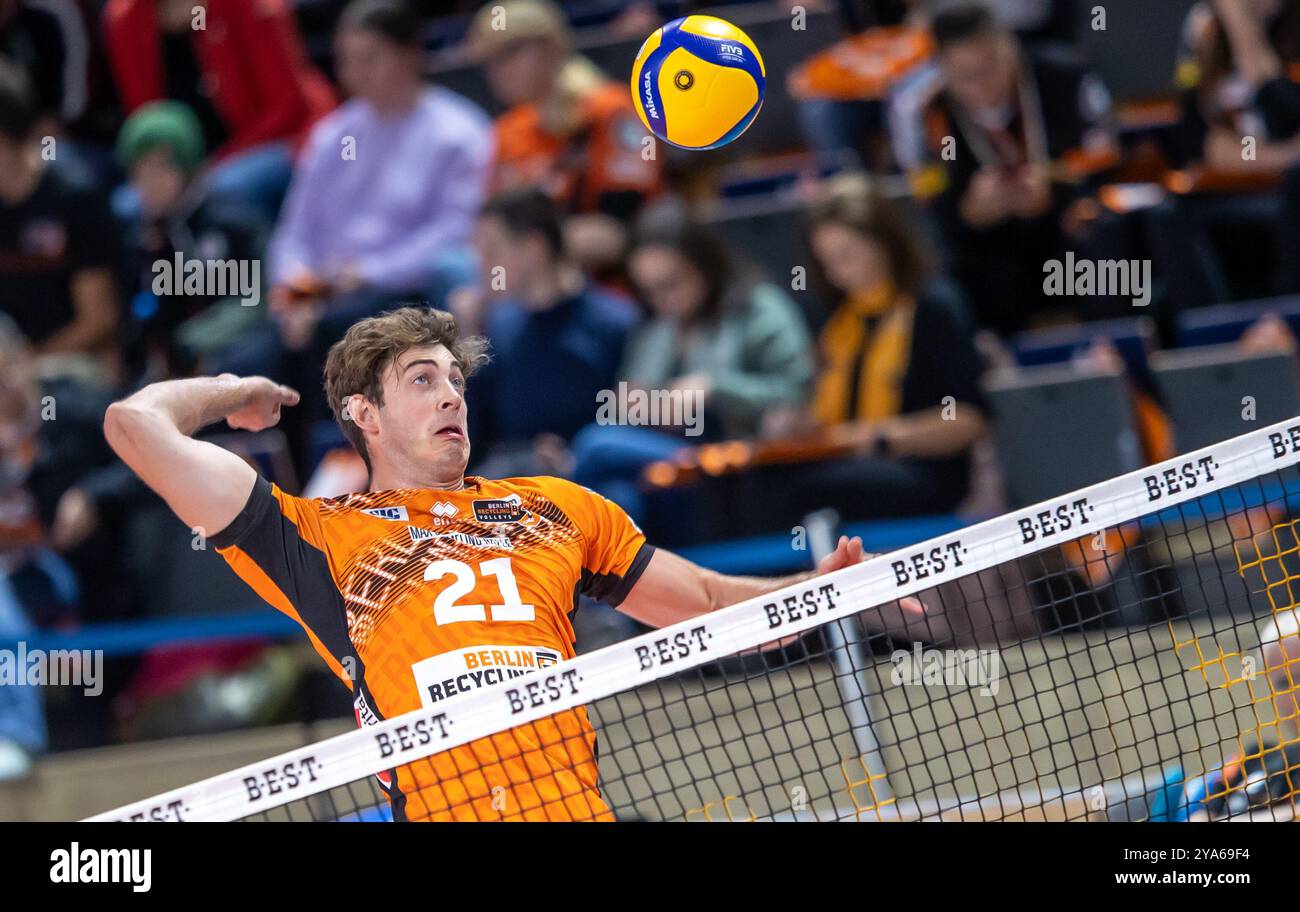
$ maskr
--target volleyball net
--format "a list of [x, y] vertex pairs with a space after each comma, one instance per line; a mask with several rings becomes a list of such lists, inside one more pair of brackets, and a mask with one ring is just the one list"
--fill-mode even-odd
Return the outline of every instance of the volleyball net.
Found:
[[[546, 667], [521, 668], [508, 680], [99, 815], [94, 820], [888, 820], [945, 819], [1154, 820], [1291, 819], [1300, 769], [1299, 700], [1300, 418], [1256, 431], [709, 614]], [[801, 533], [813, 557], [831, 547], [834, 521], [817, 515]]]

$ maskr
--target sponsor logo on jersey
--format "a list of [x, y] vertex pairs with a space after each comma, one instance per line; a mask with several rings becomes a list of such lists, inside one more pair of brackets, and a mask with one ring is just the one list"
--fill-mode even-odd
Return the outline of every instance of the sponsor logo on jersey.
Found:
[[561, 661], [563, 655], [557, 650], [545, 647], [512, 645], [484, 645], [459, 649], [428, 658], [412, 665], [412, 672], [419, 690], [422, 706], [428, 708], [451, 696], [507, 681], [551, 667]]
[[509, 538], [492, 536], [477, 536], [459, 532], [442, 533], [414, 526], [407, 526], [413, 543], [436, 540], [453, 542], [475, 548], [490, 549], [513, 550], [515, 545]]
[[435, 504], [430, 511], [433, 515], [440, 518], [449, 519], [453, 517], [457, 514], [458, 510], [453, 504], [443, 501]]
[[383, 519], [392, 521], [409, 522], [408, 514], [405, 506], [390, 506], [388, 507], [379, 507], [362, 509], [361, 512]]
[[369, 704], [362, 689], [358, 686], [354, 700], [354, 709], [359, 727], [365, 727], [377, 724], [382, 720]]
[[[359, 727], [363, 728], [378, 724], [382, 720], [370, 705], [361, 686], [355, 688], [354, 711]], [[376, 773], [376, 777], [385, 789], [390, 789], [393, 783], [391, 771], [384, 770]]]
[[536, 516], [522, 506], [522, 501], [519, 495], [515, 494], [502, 499], [473, 500], [472, 504], [475, 520], [481, 523], [520, 523], [531, 524], [536, 521]]

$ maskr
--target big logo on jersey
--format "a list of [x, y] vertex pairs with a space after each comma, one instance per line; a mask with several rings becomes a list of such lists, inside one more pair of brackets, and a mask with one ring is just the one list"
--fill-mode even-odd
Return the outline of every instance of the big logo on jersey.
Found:
[[523, 507], [520, 495], [514, 494], [502, 499], [481, 499], [471, 502], [476, 522], [484, 523], [522, 523], [530, 526], [538, 521], [536, 515]]
[[556, 665], [563, 658], [557, 650], [545, 647], [522, 645], [480, 645], [454, 650], [416, 662], [411, 667], [420, 695], [423, 708], [431, 708], [441, 700], [486, 686], [500, 683]]

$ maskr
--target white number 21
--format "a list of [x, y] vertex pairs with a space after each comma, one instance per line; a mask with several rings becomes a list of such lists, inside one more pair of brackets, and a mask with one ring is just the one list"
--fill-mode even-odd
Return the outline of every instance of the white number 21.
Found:
[[[454, 581], [439, 593], [434, 602], [434, 616], [438, 625], [469, 621], [485, 622], [489, 620], [484, 604], [456, 605], [457, 600], [474, 590], [476, 583], [475, 570], [462, 561], [443, 559], [430, 563], [424, 574], [424, 581], [439, 580], [448, 575], [454, 576]], [[480, 575], [495, 576], [505, 605], [491, 605], [491, 620], [499, 622], [516, 621], [530, 622], [535, 620], [535, 606], [522, 603], [509, 557], [502, 557], [480, 562], [477, 567]]]

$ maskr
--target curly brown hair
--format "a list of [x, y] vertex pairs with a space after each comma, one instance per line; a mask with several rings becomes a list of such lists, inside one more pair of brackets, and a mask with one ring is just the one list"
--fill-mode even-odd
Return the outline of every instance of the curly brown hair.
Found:
[[391, 310], [359, 321], [351, 326], [343, 337], [331, 347], [326, 360], [324, 386], [329, 407], [344, 434], [360, 455], [369, 470], [371, 463], [362, 431], [349, 417], [345, 408], [348, 397], [359, 393], [378, 406], [383, 406], [383, 372], [410, 348], [443, 344], [459, 363], [463, 374], [467, 379], [488, 361], [488, 341], [480, 336], [461, 337], [453, 314], [427, 307], [408, 306]]

